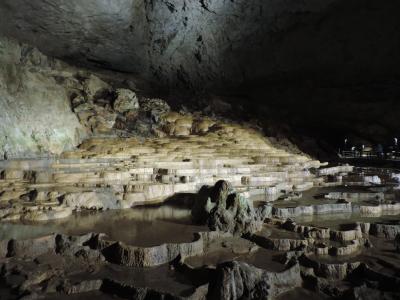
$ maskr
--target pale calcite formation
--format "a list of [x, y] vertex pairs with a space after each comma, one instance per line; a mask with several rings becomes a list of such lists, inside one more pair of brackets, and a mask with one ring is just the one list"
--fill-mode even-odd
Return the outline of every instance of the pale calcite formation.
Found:
[[55, 209], [68, 211], [84, 209], [116, 209], [163, 201], [169, 197], [182, 192], [196, 192], [204, 185], [212, 185], [219, 180], [229, 180], [239, 193], [243, 193], [247, 197], [263, 194], [280, 194], [283, 190], [287, 191], [308, 189], [319, 182], [315, 175], [307, 171], [310, 168], [318, 168], [320, 163], [306, 156], [292, 154], [274, 147], [260, 132], [242, 125], [226, 123], [211, 119], [173, 113], [168, 113], [165, 118], [162, 137], [141, 140], [134, 138], [91, 138], [82, 143], [78, 150], [64, 152], [59, 159], [49, 160], [12, 160], [0, 162], [0, 190], [1, 218], [6, 220], [22, 218], [33, 218], [31, 211], [41, 211], [40, 220], [44, 219], [43, 215], [53, 218], [65, 216], [54, 213]]
[[75, 147], [86, 135], [82, 126], [71, 110], [67, 85], [58, 81], [60, 75], [67, 77], [72, 76], [73, 71], [59, 61], [46, 57], [34, 48], [13, 41], [5, 38], [0, 38], [0, 159], [4, 158], [41, 156], [51, 154], [59, 154], [64, 151]]

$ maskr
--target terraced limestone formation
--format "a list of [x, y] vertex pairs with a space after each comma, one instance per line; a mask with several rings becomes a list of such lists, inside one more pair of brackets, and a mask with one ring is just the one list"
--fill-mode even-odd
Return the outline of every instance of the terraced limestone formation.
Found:
[[[259, 195], [253, 198], [245, 196], [259, 191], [260, 185], [231, 184], [220, 180], [212, 187], [204, 185], [198, 193], [185, 193], [178, 197], [173, 197], [155, 206], [87, 213], [83, 210], [63, 219], [42, 222], [26, 223], [1, 222], [0, 256], [1, 272], [0, 295], [13, 299], [21, 298], [67, 299], [76, 297], [110, 299], [282, 299], [293, 297], [300, 299], [378, 299], [398, 299], [398, 268], [400, 258], [397, 253], [400, 228], [397, 211], [385, 211], [381, 214], [365, 214], [361, 209], [335, 214], [329, 208], [310, 211], [306, 209], [297, 210], [292, 219], [282, 216], [281, 208], [313, 202], [340, 202], [354, 200], [354, 205], [376, 207], [389, 200], [393, 208], [400, 201], [397, 197], [397, 183], [394, 175], [378, 175], [383, 185], [377, 186], [363, 180], [370, 173], [344, 166], [332, 169], [322, 169], [320, 173], [330, 174], [314, 179], [320, 186], [304, 192], [281, 191], [272, 198], [265, 194], [261, 202]], [[335, 208], [335, 203], [317, 204]], [[202, 219], [208, 226], [194, 224]], [[358, 186], [346, 186], [351, 182], [359, 182]], [[332, 174], [341, 181], [331, 181]], [[352, 208], [353, 203], [344, 203]]]
[[400, 300], [400, 171], [394, 169], [400, 158], [399, 134], [400, 76], [399, 0], [371, 1], [349, 0], [305, 1], [247, 0], [121, 0], [115, 1], [83, 0], [0, 0], [0, 300], [81, 300], [85, 299], [194, 300], [340, 300]]
[[21, 160], [8, 160], [0, 162], [0, 216], [2, 220], [45, 220], [68, 217], [74, 211], [84, 209], [99, 210], [131, 208], [138, 205], [160, 203], [177, 193], [196, 192], [204, 185], [212, 185], [220, 179], [229, 180], [236, 189], [248, 197], [269, 194], [272, 199], [282, 191], [300, 191], [308, 189], [319, 183], [319, 179], [308, 170], [312, 168], [318, 168], [321, 163], [306, 156], [292, 154], [274, 147], [260, 133], [255, 130], [238, 125], [214, 121], [206, 118], [193, 120], [193, 116], [187, 116], [176, 113], [170, 113], [165, 117], [166, 124], [159, 137], [143, 139], [135, 138], [92, 138], [82, 143], [78, 150], [63, 153], [60, 157], [49, 159]]

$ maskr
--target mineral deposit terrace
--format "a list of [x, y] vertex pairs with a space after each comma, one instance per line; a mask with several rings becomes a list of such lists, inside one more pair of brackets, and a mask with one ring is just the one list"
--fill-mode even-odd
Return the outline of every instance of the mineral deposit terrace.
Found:
[[0, 0], [0, 300], [263, 300], [400, 300], [400, 35], [400, 0], [301, 0], [107, 0]]

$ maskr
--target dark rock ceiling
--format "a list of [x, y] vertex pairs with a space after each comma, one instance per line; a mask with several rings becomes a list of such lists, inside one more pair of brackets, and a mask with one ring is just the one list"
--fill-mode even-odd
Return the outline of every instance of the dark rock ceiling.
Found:
[[191, 89], [228, 89], [255, 82], [307, 79], [332, 82], [368, 81], [376, 78], [400, 76], [400, 19], [396, 12], [400, 6], [396, 0], [374, 1], [366, 0], [290, 0], [286, 1], [276, 0], [117, 0], [45, 0], [41, 1], [23, 0], [2, 0], [0, 4], [0, 33], [14, 37], [39, 47], [46, 54], [133, 73], [163, 86]]
[[46, 54], [77, 63], [130, 73], [153, 84], [152, 88], [160, 88], [169, 93], [179, 91], [202, 92], [243, 97], [248, 112], [260, 121], [269, 133], [283, 132], [287, 135], [300, 136], [296, 143], [301, 144], [304, 136], [311, 136], [315, 141], [311, 143], [316, 149], [319, 140], [335, 146], [345, 135], [373, 143], [386, 141], [400, 134], [399, 107], [400, 54], [400, 19], [398, 15], [400, 4], [398, 0], [373, 1], [369, 0], [251, 0], [114, 0], [1, 0], [0, 5], [0, 34], [12, 37], [35, 46]]

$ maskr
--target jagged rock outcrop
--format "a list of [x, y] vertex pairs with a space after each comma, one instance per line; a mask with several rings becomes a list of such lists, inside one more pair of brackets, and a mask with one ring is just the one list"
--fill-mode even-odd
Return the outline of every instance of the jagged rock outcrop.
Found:
[[142, 247], [135, 247], [124, 244], [120, 242], [115, 242], [101, 250], [106, 258], [110, 262], [127, 266], [145, 267], [162, 265], [170, 262], [180, 255], [182, 257], [199, 255], [203, 254], [204, 243], [202, 235], [196, 235], [196, 240], [190, 243], [170, 244], [165, 244], [158, 246], [150, 247], [146, 248]]
[[41, 156], [51, 154], [59, 154], [63, 151], [71, 149], [81, 142], [86, 135], [85, 130], [71, 110], [68, 89], [60, 83], [58, 75], [63, 71], [66, 78], [73, 71], [60, 61], [46, 57], [34, 48], [16, 42], [12, 40], [1, 37], [0, 42], [0, 160], [15, 157]]
[[238, 299], [273, 299], [280, 294], [293, 288], [301, 286], [302, 281], [300, 274], [300, 268], [297, 262], [289, 266], [288, 269], [280, 273], [272, 273], [241, 262], [232, 261], [217, 266], [215, 279], [210, 284], [208, 295], [208, 299], [229, 299], [233, 300]]
[[138, 99], [136, 95], [133, 91], [126, 89], [116, 89], [117, 97], [114, 101], [113, 106], [115, 111], [119, 113], [125, 113], [130, 111], [134, 111], [138, 109], [139, 109], [139, 103]]
[[[162, 119], [170, 110], [169, 106], [164, 100], [140, 97], [133, 91], [126, 87], [135, 86], [128, 76], [115, 73], [111, 75], [104, 71], [94, 71], [72, 66], [59, 60], [45, 56], [35, 48], [8, 38], [0, 37], [0, 148], [0, 160], [26, 157], [49, 156], [56, 156], [64, 151], [73, 149], [85, 139], [92, 136], [138, 135], [143, 137], [165, 135], [163, 126], [168, 123]], [[183, 117], [178, 114], [174, 119], [180, 121]], [[191, 127], [185, 134], [191, 134]], [[144, 108], [140, 111], [141, 101]], [[179, 135], [172, 131], [170, 135]]]
[[382, 237], [393, 240], [395, 239], [397, 234], [400, 234], [400, 224], [390, 224], [373, 223], [370, 227], [370, 234], [380, 237]]
[[340, 279], [341, 280], [345, 278], [349, 275], [356, 269], [360, 266], [360, 262], [356, 262], [346, 263], [348, 262], [340, 263], [323, 263], [312, 259], [305, 255], [302, 255], [299, 259], [300, 264], [305, 267], [313, 268], [315, 275], [332, 280]]
[[[79, 296], [106, 295], [141, 298], [202, 299], [274, 299], [300, 293], [308, 293], [303, 288], [317, 292], [321, 297], [326, 296], [347, 299], [358, 299], [380, 297], [384, 299], [398, 299], [398, 266], [399, 256], [393, 251], [398, 251], [398, 223], [395, 219], [373, 223], [351, 222], [341, 218], [335, 219], [325, 216], [329, 222], [325, 228], [316, 218], [316, 223], [299, 218], [295, 220], [274, 217], [272, 204], [260, 208], [263, 217], [267, 216], [258, 232], [245, 232], [255, 227], [246, 223], [257, 210], [252, 207], [247, 212], [254, 210], [252, 214], [233, 214], [227, 217], [223, 213], [240, 212], [241, 208], [250, 208], [248, 203], [236, 202], [235, 198], [238, 194], [233, 187], [243, 190], [243, 181], [230, 183], [220, 179], [214, 186], [203, 186], [199, 194], [185, 194], [171, 200], [171, 204], [182, 200], [185, 207], [183, 215], [185, 219], [191, 215], [189, 207], [193, 206], [192, 217], [201, 223], [218, 226], [218, 230], [206, 232], [194, 232], [194, 238], [168, 242], [161, 238], [160, 243], [142, 246], [134, 244], [139, 241], [122, 238], [119, 242], [111, 236], [120, 234], [117, 227], [115, 232], [106, 230], [109, 235], [101, 234], [72, 235], [54, 234], [25, 239], [10, 239], [14, 233], [7, 234], [5, 239], [0, 241], [0, 278], [7, 290], [11, 289], [18, 295], [26, 295], [31, 298], [46, 297], [54, 294], [61, 297], [71, 294]], [[75, 210], [81, 206], [88, 208], [105, 209], [110, 199], [97, 197], [95, 192], [72, 192], [76, 187], [75, 183], [73, 189], [69, 188], [67, 193], [36, 191], [21, 194], [24, 201], [32, 199], [40, 202], [48, 196], [59, 198]], [[175, 169], [164, 169], [160, 174], [187, 175], [189, 162], [174, 162], [158, 165]], [[138, 221], [151, 220], [144, 209], [121, 217], [140, 215]], [[15, 169], [7, 171], [7, 176], [35, 177], [31, 172], [25, 175]], [[370, 189], [375, 193], [383, 192], [384, 200], [391, 195], [391, 189]], [[54, 174], [55, 179], [71, 179], [71, 172]], [[293, 171], [295, 183], [302, 172], [297, 172], [293, 165], [287, 165]], [[110, 204], [127, 201], [117, 194]], [[131, 191], [131, 187], [118, 188], [113, 186], [116, 192]], [[147, 191], [151, 197], [159, 195], [159, 191], [155, 189]], [[125, 176], [131, 180], [130, 173], [117, 173], [119, 179]], [[219, 204], [224, 210], [212, 215]], [[149, 168], [139, 168], [144, 176]], [[319, 201], [332, 201], [318, 195]], [[90, 223], [91, 228], [97, 228], [98, 222]], [[297, 202], [310, 200], [301, 198], [292, 200]], [[5, 199], [13, 197], [10, 190]], [[175, 228], [185, 228], [185, 223]], [[186, 167], [176, 169], [177, 165]], [[250, 194], [248, 190], [241, 195]], [[285, 200], [276, 200], [283, 204]], [[238, 168], [243, 172], [244, 166]]]
[[211, 230], [227, 232], [237, 235], [244, 235], [253, 233], [260, 230], [266, 216], [267, 210], [263, 208], [254, 208], [251, 202], [241, 195], [235, 192], [231, 184], [225, 180], [220, 180], [212, 187], [203, 187], [199, 193], [199, 197], [195, 202], [192, 209], [192, 216], [194, 221], [198, 223], [207, 223]]

